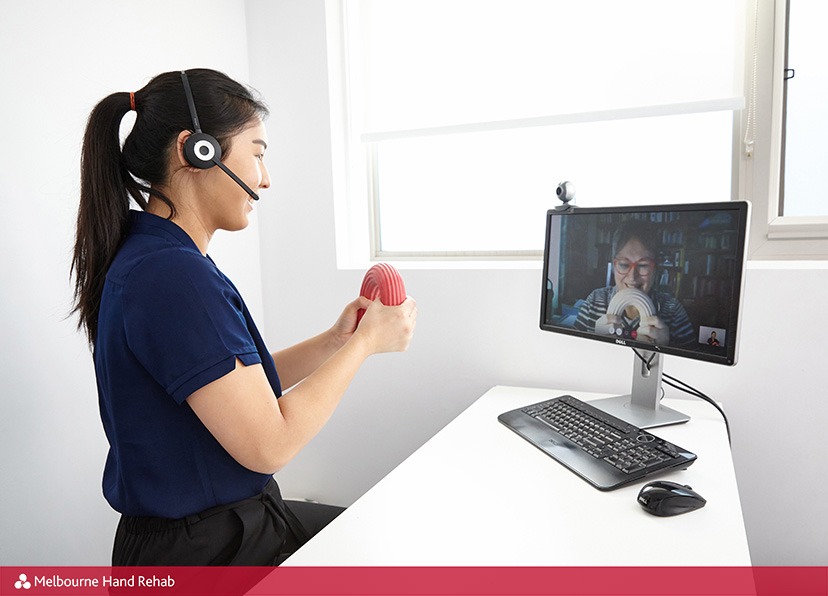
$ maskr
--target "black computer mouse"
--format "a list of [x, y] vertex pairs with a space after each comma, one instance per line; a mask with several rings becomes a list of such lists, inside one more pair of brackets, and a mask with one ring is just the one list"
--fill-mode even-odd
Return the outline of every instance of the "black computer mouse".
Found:
[[647, 512], [659, 516], [673, 516], [695, 510], [705, 506], [707, 500], [687, 486], [667, 481], [654, 481], [643, 486], [638, 495], [637, 501]]

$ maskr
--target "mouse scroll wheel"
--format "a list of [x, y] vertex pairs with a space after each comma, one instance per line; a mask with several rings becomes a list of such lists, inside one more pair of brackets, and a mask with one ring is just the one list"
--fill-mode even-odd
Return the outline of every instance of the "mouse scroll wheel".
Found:
[[651, 442], [655, 440], [655, 438], [653, 435], [641, 434], [636, 437], [637, 441], [641, 443], [647, 443]]

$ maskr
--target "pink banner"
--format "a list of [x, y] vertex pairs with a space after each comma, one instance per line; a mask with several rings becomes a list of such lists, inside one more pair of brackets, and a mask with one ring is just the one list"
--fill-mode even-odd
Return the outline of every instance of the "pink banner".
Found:
[[330, 595], [403, 596], [426, 595], [495, 595], [673, 596], [828, 596], [828, 567], [764, 567], [650, 568], [578, 567], [574, 568], [392, 567], [242, 567], [238, 568], [168, 567], [0, 567], [0, 596], [45, 595], [158, 595], [181, 596], [299, 595], [316, 596]]

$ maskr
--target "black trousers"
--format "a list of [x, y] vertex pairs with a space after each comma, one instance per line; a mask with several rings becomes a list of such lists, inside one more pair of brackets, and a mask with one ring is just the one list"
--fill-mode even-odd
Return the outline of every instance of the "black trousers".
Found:
[[270, 480], [260, 495], [234, 503], [220, 506], [180, 519], [122, 516], [117, 529], [113, 547], [112, 566], [243, 565], [262, 566], [279, 565], [308, 540], [344, 510], [340, 507], [296, 501], [286, 502], [281, 498], [278, 486], [274, 480]]

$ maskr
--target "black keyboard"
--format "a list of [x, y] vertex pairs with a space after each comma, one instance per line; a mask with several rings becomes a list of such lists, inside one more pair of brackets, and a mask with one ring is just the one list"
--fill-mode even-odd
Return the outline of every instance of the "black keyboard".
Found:
[[611, 490], [651, 475], [677, 468], [686, 468], [695, 461], [696, 455], [637, 427], [608, 414], [584, 401], [565, 395], [502, 414], [498, 417], [499, 421], [597, 488], [604, 490]]

